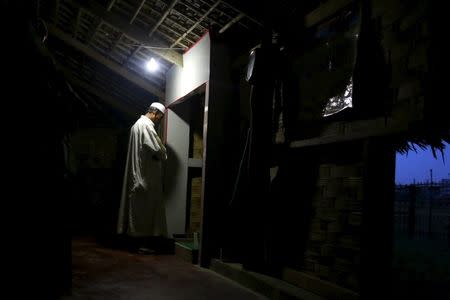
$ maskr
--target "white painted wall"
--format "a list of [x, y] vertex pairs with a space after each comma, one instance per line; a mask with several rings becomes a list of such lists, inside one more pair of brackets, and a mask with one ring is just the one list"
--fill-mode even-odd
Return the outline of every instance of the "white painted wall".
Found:
[[196, 45], [183, 55], [183, 68], [175, 65], [167, 72], [166, 79], [166, 106], [186, 95], [202, 84], [209, 80], [210, 70], [210, 37], [207, 33]]
[[165, 105], [169, 107], [167, 117], [166, 139], [169, 152], [169, 160], [167, 164], [165, 196], [167, 224], [168, 228], [168, 236], [171, 237], [175, 233], [185, 233], [187, 183], [189, 140], [189, 124], [185, 121], [170, 108], [171, 104], [189, 93], [209, 80], [210, 62], [210, 37], [207, 33], [196, 45], [183, 55], [183, 68], [175, 65], [167, 72], [166, 79], [166, 98]]
[[189, 150], [189, 126], [186, 121], [181, 118], [177, 113], [169, 109], [166, 117], [168, 118], [167, 127], [167, 138], [168, 157], [165, 180], [165, 196], [168, 236], [171, 237], [173, 233], [185, 233], [186, 211], [187, 179], [187, 174], [188, 170], [187, 165]]

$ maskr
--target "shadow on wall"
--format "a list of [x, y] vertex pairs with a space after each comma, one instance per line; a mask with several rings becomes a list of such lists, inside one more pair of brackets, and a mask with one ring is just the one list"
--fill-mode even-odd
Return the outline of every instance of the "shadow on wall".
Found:
[[165, 198], [168, 199], [170, 198], [176, 189], [177, 178], [177, 174], [180, 167], [180, 161], [177, 155], [173, 149], [168, 145], [166, 145], [167, 149], [167, 154], [168, 158], [164, 167], [163, 168], [163, 190]]

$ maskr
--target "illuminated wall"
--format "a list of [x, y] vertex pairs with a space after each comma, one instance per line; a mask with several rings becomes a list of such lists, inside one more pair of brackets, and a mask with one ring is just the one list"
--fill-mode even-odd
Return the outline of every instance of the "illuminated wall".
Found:
[[169, 153], [168, 169], [166, 175], [166, 194], [165, 194], [168, 235], [170, 237], [175, 233], [185, 233], [186, 211], [187, 177], [188, 173], [189, 130], [190, 130], [186, 115], [181, 115], [181, 112], [175, 108], [172, 110], [169, 106], [209, 80], [210, 64], [210, 38], [208, 33], [202, 39], [183, 55], [183, 68], [175, 65], [168, 71], [166, 78], [166, 98], [165, 105], [169, 107], [166, 117], [166, 140]]

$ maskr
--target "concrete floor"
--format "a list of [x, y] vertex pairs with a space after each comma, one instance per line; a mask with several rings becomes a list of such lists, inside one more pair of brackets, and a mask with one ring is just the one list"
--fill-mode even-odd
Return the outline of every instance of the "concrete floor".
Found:
[[209, 299], [218, 300], [226, 299], [267, 300], [268, 298], [257, 294], [216, 273], [185, 262], [172, 255], [145, 255], [133, 254], [123, 250], [112, 249], [101, 246], [91, 239], [75, 239], [72, 244], [73, 253], [72, 286], [72, 295], [64, 297], [63, 300], [76, 299], [123, 299], [132, 300], [149, 299], [156, 300], [160, 299], [169, 300]]

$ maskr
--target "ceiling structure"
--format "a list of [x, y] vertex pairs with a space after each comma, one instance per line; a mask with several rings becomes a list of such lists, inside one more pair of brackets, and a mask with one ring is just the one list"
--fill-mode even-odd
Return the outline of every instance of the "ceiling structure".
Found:
[[[117, 0], [36, 0], [36, 13], [45, 23], [48, 34], [47, 42], [48, 48], [70, 83], [85, 96], [105, 102], [115, 109], [124, 112], [134, 118], [136, 112], [143, 112], [152, 101], [163, 101], [165, 90], [165, 74], [174, 65], [183, 66], [182, 55], [204, 36], [212, 28], [220, 34], [232, 27], [248, 37], [257, 36], [263, 29], [263, 20], [276, 15], [280, 16], [292, 14], [298, 6], [310, 9], [326, 1], [309, 0], [305, 1], [297, 1], [281, 0], [269, 7], [257, 1], [249, 0]], [[150, 58], [157, 59], [160, 69], [153, 73], [147, 71], [145, 67]], [[335, 2], [349, 3], [349, 0], [340, 0]], [[271, 14], [268, 18], [267, 9]]]
[[[36, 6], [37, 13], [45, 22], [49, 35], [47, 41], [50, 50], [70, 82], [90, 94], [109, 102], [118, 109], [133, 114], [138, 110], [143, 111], [151, 101], [164, 100], [165, 74], [174, 64], [183, 66], [182, 54], [195, 44], [212, 26], [222, 33], [232, 26], [239, 26], [250, 33], [261, 30], [263, 24], [224, 1], [212, 0], [106, 0], [89, 1], [77, 0], [39, 0]], [[152, 73], [147, 71], [145, 65], [153, 57], [159, 64], [159, 71]], [[147, 97], [148, 101], [141, 101]]]

